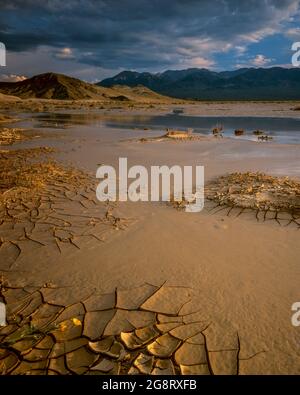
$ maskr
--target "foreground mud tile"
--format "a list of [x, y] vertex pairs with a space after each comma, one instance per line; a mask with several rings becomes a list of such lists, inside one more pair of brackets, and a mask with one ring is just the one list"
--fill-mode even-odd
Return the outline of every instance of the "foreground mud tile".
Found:
[[207, 348], [209, 351], [230, 350], [237, 350], [239, 347], [239, 340], [236, 332], [232, 329], [231, 325], [227, 322], [223, 322], [218, 324], [213, 323], [207, 327], [203, 333], [206, 339], [207, 344]]
[[18, 258], [20, 254], [20, 250], [18, 246], [14, 244], [10, 243], [3, 243], [0, 250], [1, 270], [9, 271], [12, 266], [16, 261]]
[[142, 304], [141, 308], [144, 310], [153, 311], [158, 313], [173, 314], [178, 314], [183, 306], [190, 301], [192, 294], [192, 290], [188, 288], [182, 287], [173, 287], [163, 286]]
[[159, 334], [157, 330], [156, 330], [154, 326], [148, 326], [150, 327], [139, 328], [141, 329], [136, 329], [135, 332], [136, 336], [145, 344], [145, 343], [150, 341], [155, 338]]
[[211, 374], [209, 370], [209, 368], [207, 364], [202, 364], [200, 365], [196, 365], [190, 366], [180, 365], [181, 374], [184, 375], [209, 375]]
[[6, 357], [10, 354], [10, 351], [8, 349], [4, 348], [1, 349], [0, 347], [0, 361]]
[[48, 356], [50, 352], [50, 350], [43, 350], [33, 349], [33, 350], [29, 352], [30, 353], [24, 355], [24, 360], [30, 362], [34, 362], [43, 360], [47, 359]]
[[78, 318], [82, 323], [84, 318], [85, 312], [84, 308], [82, 304], [83, 303], [76, 303], [74, 304], [63, 309], [63, 310], [60, 315], [56, 318], [55, 322], [59, 324], [60, 323], [67, 320], [71, 320], [73, 318]]
[[135, 367], [132, 366], [132, 368], [131, 366], [128, 372], [128, 375], [139, 375], [141, 374], [139, 370]]
[[125, 350], [123, 345], [120, 342], [116, 341], [115, 341], [112, 346], [109, 350], [103, 353], [105, 355], [109, 357], [114, 358], [120, 360], [124, 359], [124, 358], [127, 354]]
[[69, 287], [54, 288], [46, 287], [41, 289], [44, 299], [46, 302], [64, 307], [69, 306], [75, 305], [77, 303], [81, 300], [83, 300], [89, 296], [90, 291], [76, 287], [77, 288]]
[[42, 304], [42, 298], [39, 292], [36, 292], [31, 295], [31, 300], [29, 304], [21, 311], [20, 315], [21, 317], [26, 319], [27, 318], [37, 311], [37, 310]]
[[207, 363], [207, 359], [206, 350], [204, 345], [195, 345], [187, 343], [183, 343], [175, 353], [175, 360], [178, 365], [192, 365], [205, 364]]
[[132, 332], [122, 332], [121, 335], [121, 339], [128, 349], [132, 350], [138, 348], [139, 348], [145, 345], [159, 335], [159, 332], [152, 326], [148, 327], [142, 328], [136, 330]]
[[171, 329], [169, 333], [173, 336], [181, 340], [185, 340], [196, 335], [202, 331], [207, 327], [206, 323], [195, 322], [195, 323], [188, 324], [176, 327], [177, 328]]
[[136, 310], [154, 294], [158, 289], [158, 287], [153, 285], [147, 284], [142, 285], [142, 286], [134, 288], [123, 290], [117, 290], [117, 303], [115, 307], [130, 310]]
[[209, 322], [209, 317], [201, 310], [199, 311], [195, 311], [182, 316], [182, 320], [184, 324], [188, 324], [198, 322]]
[[182, 325], [182, 323], [176, 322], [169, 322], [171, 323], [166, 323], [156, 324], [156, 328], [162, 333], [166, 333]]
[[159, 359], [155, 362], [155, 366], [151, 374], [154, 375], [174, 375], [175, 373], [174, 365], [170, 359], [162, 360], [163, 359]]
[[86, 373], [88, 369], [90, 365], [91, 365], [96, 361], [98, 357], [93, 353], [89, 351], [86, 347], [82, 347], [79, 349], [71, 352], [66, 355], [66, 362], [68, 369], [76, 374], [81, 374]]
[[38, 371], [45, 371], [47, 364], [47, 360], [42, 360], [44, 361], [32, 362], [23, 361], [10, 373], [13, 375], [33, 375], [38, 373]]
[[142, 328], [146, 326], [151, 325], [155, 323], [155, 314], [151, 312], [141, 311], [135, 311], [117, 310], [116, 313], [105, 329], [104, 334], [105, 336], [116, 335], [120, 334], [122, 332], [126, 332], [131, 331], [137, 328]]
[[49, 350], [53, 347], [54, 343], [54, 341], [52, 337], [48, 335], [42, 339], [42, 340], [37, 343], [35, 347], [37, 349], [44, 350]]
[[[25, 307], [30, 303], [30, 297], [28, 294], [26, 297], [19, 299], [16, 295], [16, 298], [14, 297], [9, 298], [9, 300], [5, 299], [7, 306], [7, 312], [8, 316], [20, 314]], [[9, 301], [12, 300], [14, 301]]]
[[198, 333], [198, 334], [187, 339], [186, 342], [192, 344], [204, 345], [205, 343], [205, 339], [202, 333]]
[[157, 314], [157, 320], [159, 324], [172, 324], [170, 323], [176, 324], [178, 325], [183, 324], [183, 317], [181, 316], [177, 316], [161, 314]]
[[69, 352], [75, 351], [76, 350], [86, 345], [87, 345], [88, 341], [86, 338], [78, 338], [80, 339], [76, 339], [69, 341], [61, 343], [55, 343], [55, 344], [52, 349], [50, 356], [50, 358], [56, 358], [61, 356]]
[[101, 353], [108, 352], [111, 348], [115, 340], [116, 339], [112, 336], [109, 336], [99, 341], [93, 342], [89, 342], [88, 345], [91, 350], [96, 353]]
[[134, 367], [136, 367], [140, 373], [146, 374], [150, 374], [153, 368], [154, 358], [153, 356], [145, 355], [147, 354], [140, 353], [134, 361]]
[[120, 369], [120, 365], [118, 362], [107, 359], [102, 359], [99, 363], [92, 367], [90, 370], [94, 372], [98, 372], [97, 371], [103, 374], [115, 375], [119, 374]]
[[32, 336], [29, 338], [22, 339], [18, 341], [14, 342], [15, 341], [11, 339], [11, 342], [8, 342], [9, 345], [10, 343], [10, 347], [18, 352], [22, 355], [24, 355], [30, 352], [33, 348], [43, 337], [43, 335], [37, 335], [34, 337]]
[[111, 293], [109, 294], [93, 295], [91, 296], [86, 300], [84, 302], [85, 307], [87, 311], [98, 311], [103, 310], [114, 309], [116, 302], [116, 298], [115, 293]]
[[130, 332], [121, 332], [121, 339], [125, 345], [129, 350], [132, 350], [140, 348], [143, 344], [143, 342], [135, 335], [134, 331]]
[[10, 352], [9, 352], [7, 356], [4, 358], [0, 360], [0, 374], [2, 375], [10, 373], [19, 363], [19, 359], [18, 358], [14, 353]]
[[9, 312], [13, 313], [17, 312], [12, 310], [16, 303], [17, 304], [21, 304], [28, 300], [30, 298], [30, 294], [27, 292], [22, 288], [12, 288], [10, 289], [6, 289], [3, 293], [6, 302], [10, 307], [12, 311]]
[[65, 341], [72, 340], [80, 337], [82, 333], [82, 325], [74, 325], [73, 321], [72, 320], [68, 320], [60, 323], [56, 329], [50, 332], [55, 338], [56, 341], [61, 341], [59, 342]]
[[94, 352], [100, 353], [108, 357], [120, 360], [124, 359], [127, 353], [126, 352], [123, 345], [112, 337], [108, 337], [108, 338], [98, 342], [89, 342], [89, 348]]
[[89, 339], [94, 340], [100, 338], [103, 334], [104, 331], [107, 326], [111, 321], [116, 314], [116, 310], [104, 310], [106, 311], [87, 312], [85, 316], [84, 322], [84, 326], [83, 335], [88, 337]]
[[215, 375], [234, 375], [238, 374], [238, 363], [237, 365], [238, 357], [238, 350], [231, 350], [227, 351], [209, 352], [209, 357], [210, 363], [212, 370]]
[[9, 324], [9, 325], [2, 327], [0, 327], [0, 335], [3, 336], [7, 336], [11, 335], [20, 328], [15, 324]]
[[61, 309], [60, 307], [50, 305], [45, 303], [45, 304], [41, 305], [37, 311], [33, 316], [31, 322], [33, 326], [41, 329], [42, 328], [51, 324], [56, 318]]
[[163, 358], [170, 358], [173, 353], [179, 346], [181, 342], [177, 339], [173, 337], [168, 334], [164, 334], [158, 338], [153, 342], [147, 346], [149, 353], [155, 356]]
[[50, 359], [48, 369], [52, 371], [59, 373], [57, 374], [65, 375], [70, 374], [70, 373], [66, 367], [65, 362], [65, 356], [61, 356], [61, 357], [53, 359]]

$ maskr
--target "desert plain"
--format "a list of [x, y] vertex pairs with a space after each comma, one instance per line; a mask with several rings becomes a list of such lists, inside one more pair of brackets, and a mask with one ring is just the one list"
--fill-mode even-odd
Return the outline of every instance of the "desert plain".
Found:
[[[192, 103], [172, 102], [99, 104], [95, 101], [70, 102], [39, 100], [2, 99], [0, 108], [3, 118], [1, 123], [0, 250], [1, 295], [7, 310], [7, 325], [0, 329], [0, 371], [5, 374], [300, 374], [300, 328], [292, 325], [292, 305], [300, 299], [299, 194], [300, 145], [239, 138], [214, 136], [210, 130], [192, 139], [156, 138], [167, 134], [163, 126], [144, 126], [151, 117], [168, 115], [178, 108], [191, 117], [224, 116], [299, 118], [296, 102], [222, 102]], [[200, 213], [185, 213], [184, 202], [99, 202], [96, 198], [96, 169], [103, 164], [117, 167], [119, 157], [127, 157], [129, 165], [204, 166], [206, 197], [204, 208]]]

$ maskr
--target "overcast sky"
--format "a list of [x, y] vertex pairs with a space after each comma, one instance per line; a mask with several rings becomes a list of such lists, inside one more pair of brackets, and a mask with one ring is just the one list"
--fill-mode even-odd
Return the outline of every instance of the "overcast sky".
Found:
[[290, 66], [292, 53], [291, 46], [294, 41], [300, 41], [300, 0], [111, 0], [0, 0], [0, 41], [7, 46], [7, 67], [0, 67], [0, 76], [2, 80], [19, 78], [49, 71], [60, 72], [94, 82], [115, 74], [125, 69], [141, 71], [159, 72], [168, 69], [182, 69], [190, 67], [202, 67], [217, 70], [230, 70], [241, 67], [269, 67], [275, 65]]

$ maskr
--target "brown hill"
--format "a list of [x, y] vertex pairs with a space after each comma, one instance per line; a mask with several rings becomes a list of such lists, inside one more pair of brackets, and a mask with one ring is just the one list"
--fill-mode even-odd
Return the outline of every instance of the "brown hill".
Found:
[[69, 77], [61, 74], [51, 73], [46, 73], [18, 82], [0, 82], [0, 93], [16, 96], [23, 98], [34, 98], [53, 99], [66, 100], [89, 99], [96, 99], [101, 98], [103, 94], [112, 95], [110, 88], [100, 88], [92, 84], [87, 83], [75, 78]]
[[132, 88], [124, 86], [114, 87], [110, 88], [99, 86], [85, 82], [75, 78], [60, 74], [52, 73], [45, 73], [22, 81], [14, 82], [0, 82], [0, 93], [7, 95], [16, 96], [23, 99], [35, 98], [44, 99], [67, 100], [101, 100], [105, 101], [109, 100], [120, 101], [133, 101], [150, 103], [153, 102], [169, 102], [174, 100], [151, 91], [150, 89], [140, 86]]
[[119, 94], [127, 97], [131, 100], [136, 101], [140, 101], [152, 103], [159, 102], [172, 102], [176, 101], [172, 98], [167, 97], [155, 92], [148, 88], [142, 85], [139, 85], [135, 87], [131, 87], [122, 85], [116, 85], [112, 87], [113, 90], [118, 92]]

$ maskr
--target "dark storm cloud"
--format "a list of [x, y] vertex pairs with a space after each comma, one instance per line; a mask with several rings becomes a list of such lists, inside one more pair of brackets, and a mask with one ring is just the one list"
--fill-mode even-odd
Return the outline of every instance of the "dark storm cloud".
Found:
[[4, 42], [9, 50], [17, 52], [35, 49], [40, 46], [51, 46], [54, 51], [66, 47], [71, 48], [78, 62], [109, 68], [148, 68], [163, 67], [190, 61], [200, 65], [203, 60], [210, 58], [210, 54], [219, 51], [225, 51], [252, 41], [257, 41], [280, 30], [282, 24], [297, 12], [300, 0], [184, 0], [67, 0], [33, 0], [0, 0], [0, 41]]

